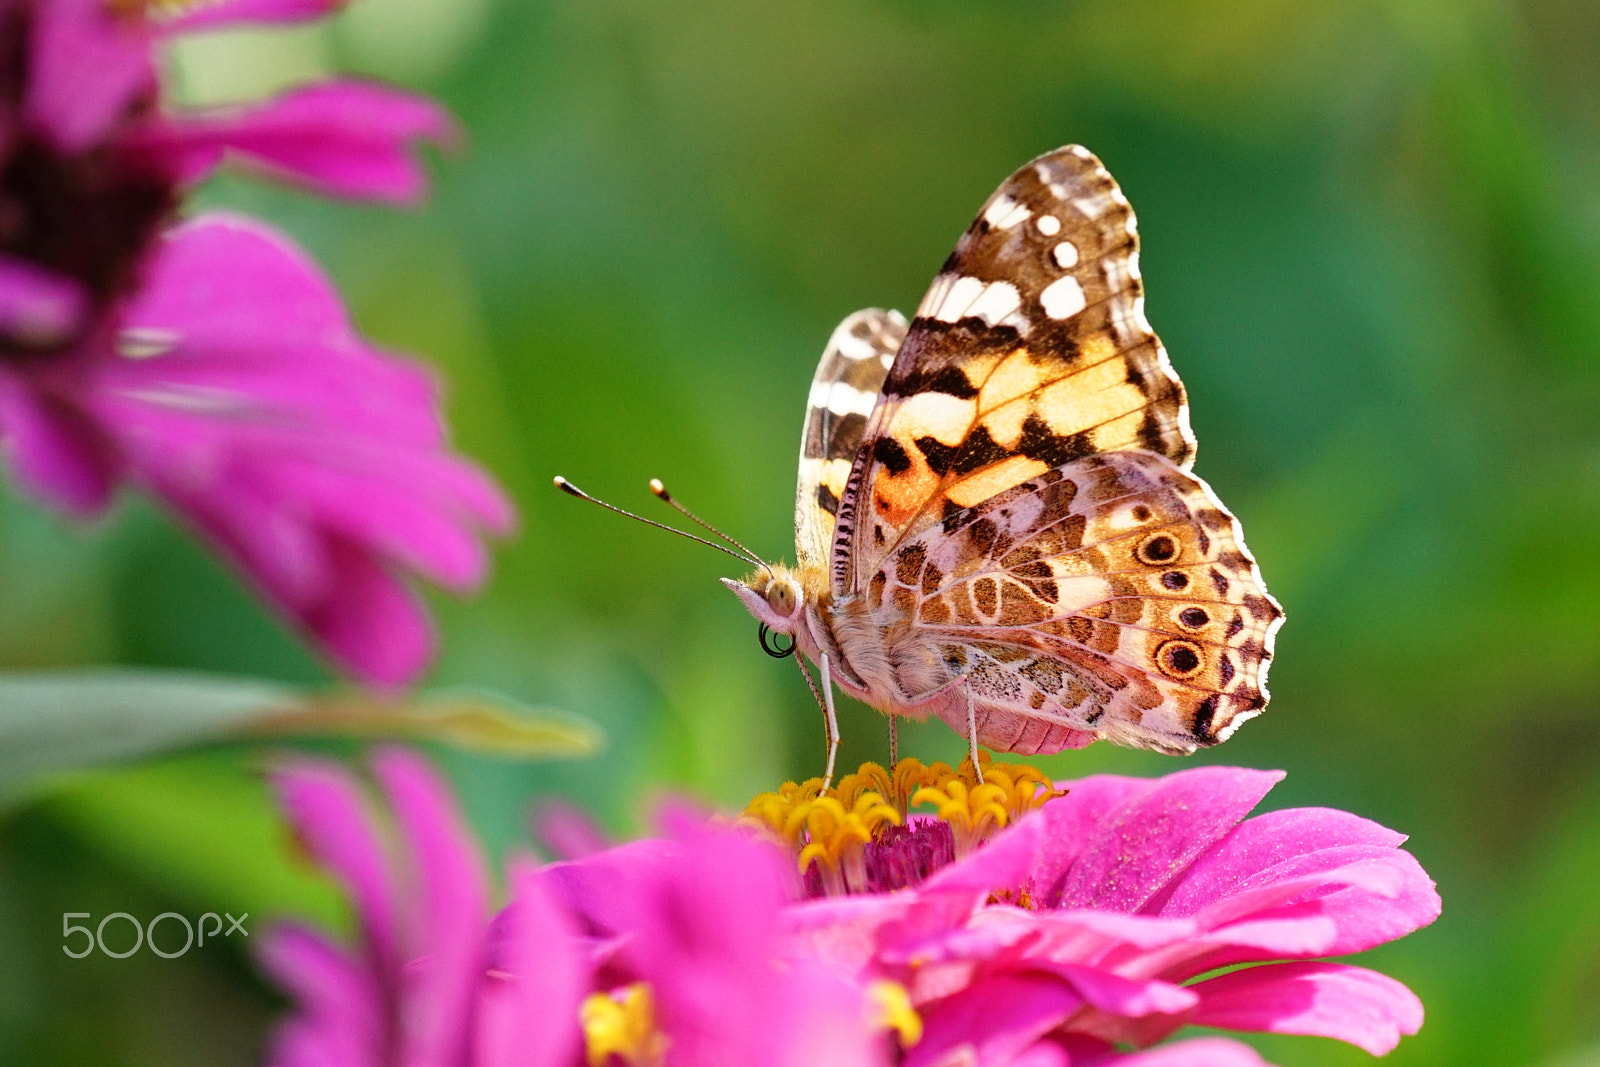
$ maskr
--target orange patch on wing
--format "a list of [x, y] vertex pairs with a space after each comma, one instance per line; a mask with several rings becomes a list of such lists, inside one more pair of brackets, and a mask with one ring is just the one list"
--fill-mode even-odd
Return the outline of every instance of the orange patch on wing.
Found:
[[1102, 425], [1143, 408], [1148, 401], [1141, 390], [1129, 381], [1127, 361], [1119, 356], [1102, 361], [1045, 388], [1036, 400], [1035, 409], [1054, 432], [1071, 434]]
[[994, 496], [1050, 469], [1046, 463], [1020, 455], [1014, 455], [975, 473], [953, 484], [945, 495], [959, 507], [970, 507]]

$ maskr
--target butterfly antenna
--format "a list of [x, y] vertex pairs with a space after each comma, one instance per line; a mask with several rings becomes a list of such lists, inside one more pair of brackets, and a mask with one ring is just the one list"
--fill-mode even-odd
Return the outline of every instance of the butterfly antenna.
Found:
[[586, 493], [560, 475], [554, 477], [554, 483], [557, 488], [570, 495], [587, 501], [624, 516], [675, 534], [708, 546], [742, 561], [760, 567], [766, 566], [760, 559], [744, 550], [748, 554], [742, 555], [722, 545], [690, 533], [641, 516], [601, 500]]
[[696, 524], [742, 551], [750, 558], [759, 560], [759, 557], [740, 542], [699, 517], [688, 509], [669, 493], [661, 480], [652, 478], [648, 486], [653, 494]]

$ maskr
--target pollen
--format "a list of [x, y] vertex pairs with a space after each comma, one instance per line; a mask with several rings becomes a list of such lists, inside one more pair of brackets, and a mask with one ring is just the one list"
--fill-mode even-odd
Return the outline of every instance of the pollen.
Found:
[[908, 990], [900, 983], [888, 980], [876, 980], [869, 984], [866, 991], [873, 1014], [872, 1022], [881, 1030], [894, 1032], [902, 1048], [908, 1048], [914, 1045], [921, 1039], [923, 1031], [923, 1021], [913, 1006]]
[[587, 997], [580, 1006], [579, 1017], [585, 1039], [587, 1061], [590, 1067], [603, 1067], [615, 1057], [628, 1067], [659, 1067], [664, 1061], [667, 1040], [656, 1025], [653, 998], [649, 984], [640, 982], [609, 993], [596, 993]]
[[1036, 767], [985, 762], [982, 781], [968, 760], [958, 770], [943, 762], [928, 765], [906, 758], [890, 770], [870, 761], [840, 780], [837, 787], [824, 790], [821, 778], [786, 783], [776, 791], [760, 794], [751, 801], [738, 821], [775, 839], [794, 855], [808, 891], [814, 895], [888, 891], [917, 884], [937, 869], [971, 852], [995, 833], [1060, 794]]

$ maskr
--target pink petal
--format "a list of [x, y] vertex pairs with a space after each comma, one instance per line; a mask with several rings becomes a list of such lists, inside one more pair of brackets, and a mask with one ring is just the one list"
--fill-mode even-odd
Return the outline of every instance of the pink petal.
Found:
[[[1270, 1067], [1254, 1049], [1242, 1043], [1223, 1038], [1198, 1038], [1185, 1041], [1169, 1043], [1144, 1051], [1123, 1055], [1103, 1062], [1114, 1063], [1119, 1067]], [[1081, 1067], [1075, 1060], [1074, 1067]]]
[[921, 1006], [925, 1029], [921, 1040], [904, 1053], [903, 1067], [934, 1067], [947, 1063], [967, 1063], [979, 1067], [995, 1067], [1006, 1064], [1080, 1009], [1083, 1002], [1070, 986], [1056, 980], [1038, 976], [998, 975], [950, 997]]
[[1268, 772], [1222, 767], [1200, 767], [1158, 779], [1153, 788], [1126, 801], [1108, 817], [1084, 845], [1066, 879], [1060, 898], [1060, 907], [1090, 907], [1127, 912], [1136, 912], [1241, 820], [1283, 776], [1282, 772]]
[[209, 214], [169, 230], [147, 271], [145, 282], [123, 314], [124, 330], [169, 340], [168, 348], [206, 353], [252, 353], [265, 349], [288, 353], [302, 347], [342, 343], [354, 335], [340, 296], [313, 261], [286, 239], [263, 224], [239, 216]]
[[478, 1020], [476, 1063], [484, 1067], [562, 1067], [575, 1062], [583, 1040], [578, 1023], [579, 1006], [588, 988], [589, 974], [572, 921], [543, 885], [541, 873], [529, 863], [514, 863], [510, 877], [512, 901], [500, 917], [503, 951], [492, 961]]
[[1405, 836], [1346, 812], [1319, 808], [1301, 808], [1266, 813], [1241, 822], [1174, 882], [1159, 910], [1162, 915], [1189, 915], [1236, 890], [1256, 885], [1266, 871], [1293, 873], [1328, 850], [1350, 846], [1363, 846], [1374, 849], [1398, 849]]
[[[1030, 818], [1042, 817], [1046, 824], [1042, 835], [1045, 843], [1038, 856], [1032, 874], [1033, 898], [1046, 908], [1068, 907], [1062, 900], [1062, 893], [1069, 873], [1101, 825], [1115, 811], [1157, 787], [1157, 780], [1110, 775], [1099, 775], [1056, 784], [1068, 790], [1066, 796], [1052, 800]], [[1003, 836], [975, 855], [979, 856], [1003, 842]]]
[[98, 428], [75, 408], [54, 399], [11, 367], [0, 363], [0, 446], [16, 477], [27, 491], [83, 519], [103, 511], [108, 503], [115, 478], [115, 463]]
[[1423, 1021], [1423, 1006], [1403, 983], [1369, 970], [1340, 964], [1299, 962], [1268, 965], [1238, 970], [1189, 987], [1202, 998], [1193, 1019], [1196, 1024], [1241, 1030], [1326, 1036], [1348, 1042], [1374, 1055], [1384, 1055], [1395, 1047], [1402, 1035], [1416, 1034]]
[[269, 599], [349, 670], [379, 686], [401, 686], [424, 668], [434, 647], [430, 619], [398, 574], [411, 570], [460, 590], [477, 586], [488, 568], [481, 530], [503, 530], [513, 522], [510, 503], [486, 475], [446, 450], [432, 377], [413, 365], [370, 349], [356, 336], [335, 290], [303, 254], [268, 229], [233, 219], [206, 218], [179, 228], [164, 242], [149, 266], [145, 286], [122, 314], [121, 358], [96, 363], [94, 382], [79, 401], [111, 436], [136, 477], [220, 546]]
[[1030, 959], [1027, 965], [1030, 970], [1056, 974], [1069, 983], [1090, 1006], [1110, 1014], [1133, 1018], [1149, 1015], [1178, 1015], [1196, 1006], [1199, 997], [1189, 989], [1160, 980], [1134, 980], [1086, 965], [1056, 962], [1046, 959]]
[[309, 930], [290, 924], [281, 924], [268, 928], [258, 951], [261, 968], [296, 999], [298, 1011], [276, 1034], [268, 1061], [278, 1067], [381, 1067], [385, 1036], [382, 1021], [381, 994], [370, 971]]
[[478, 979], [485, 965], [483, 936], [487, 919], [487, 883], [475, 841], [456, 810], [447, 787], [421, 758], [400, 748], [385, 748], [372, 759], [374, 771], [390, 801], [417, 873], [423, 913], [419, 941], [428, 958], [407, 966], [404, 977], [404, 1031], [402, 1038], [403, 1062], [421, 1067], [459, 1063], [466, 1053], [465, 1038]]
[[81, 330], [89, 310], [87, 294], [75, 280], [22, 259], [0, 254], [0, 332], [22, 348], [52, 347], [66, 342]]
[[356, 80], [333, 80], [299, 88], [264, 104], [168, 117], [146, 126], [133, 143], [174, 162], [184, 179], [199, 180], [230, 154], [259, 169], [331, 195], [412, 204], [425, 193], [428, 177], [415, 153], [418, 143], [450, 144], [457, 138], [457, 129], [446, 111], [430, 99]]
[[162, 29], [169, 32], [184, 32], [250, 23], [280, 23], [312, 20], [330, 14], [344, 5], [345, 0], [221, 0], [217, 2], [190, 4], [186, 10], [160, 24]]
[[66, 153], [82, 153], [102, 138], [142, 94], [154, 97], [156, 77], [150, 56], [152, 35], [143, 19], [113, 16], [104, 0], [52, 0], [32, 5], [33, 30], [23, 105], [24, 121], [47, 136], [56, 147]]
[[306, 759], [283, 761], [270, 776], [283, 814], [317, 864], [334, 874], [354, 901], [357, 918], [379, 969], [389, 969], [398, 965], [395, 901], [396, 890], [383, 851], [382, 838], [363, 793], [340, 765]]

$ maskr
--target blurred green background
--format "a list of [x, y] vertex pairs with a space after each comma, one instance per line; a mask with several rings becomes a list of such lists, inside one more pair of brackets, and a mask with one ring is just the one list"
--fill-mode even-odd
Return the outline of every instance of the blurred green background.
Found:
[[[1438, 924], [1362, 960], [1410, 983], [1428, 1006], [1428, 1024], [1390, 1057], [1395, 1064], [1600, 1065], [1600, 150], [1600, 13], [1590, 0], [1137, 0], [1119, 3], [560, 0], [361, 0], [331, 25], [193, 39], [171, 57], [184, 101], [240, 100], [335, 70], [367, 72], [441, 96], [469, 131], [464, 151], [439, 163], [437, 195], [415, 214], [337, 205], [232, 178], [203, 189], [197, 205], [256, 212], [294, 233], [335, 276], [369, 335], [434, 362], [447, 382], [456, 441], [504, 479], [524, 517], [481, 598], [437, 601], [445, 649], [429, 685], [476, 685], [592, 719], [609, 739], [596, 758], [520, 763], [439, 751], [484, 837], [499, 853], [525, 842], [529, 807], [563, 797], [622, 835], [646, 827], [651, 798], [682, 790], [724, 807], [821, 766], [821, 724], [793, 669], [759, 654], [752, 620], [716, 581], [731, 561], [556, 494], [552, 473], [659, 518], [648, 477], [768, 555], [791, 557], [790, 508], [799, 422], [810, 372], [834, 323], [864, 305], [909, 309], [993, 186], [1029, 157], [1072, 140], [1092, 147], [1140, 212], [1149, 314], [1190, 389], [1202, 473], [1236, 512], [1289, 621], [1279, 640], [1270, 713], [1202, 759], [1289, 771], [1268, 803], [1341, 806], [1405, 831], [1446, 901]], [[253, 1063], [278, 1001], [235, 938], [177, 958], [65, 959], [61, 913], [249, 911], [343, 921], [336, 896], [286, 848], [259, 783], [260, 749], [232, 746], [58, 781], [0, 812], [0, 1063], [216, 1065]], [[141, 500], [126, 500], [108, 523], [74, 529], [7, 494], [0, 502], [0, 667], [23, 670], [109, 663], [229, 671], [320, 685], [327, 673], [199, 546]], [[1180, 761], [1101, 746], [1041, 761], [1054, 774], [1171, 772]], [[1360, 1064], [1366, 1054], [1320, 1039], [1250, 1039], [1278, 1064]], [[846, 762], [884, 756], [881, 717], [857, 705], [844, 711]], [[962, 742], [936, 723], [902, 732], [904, 752], [957, 758]]]

